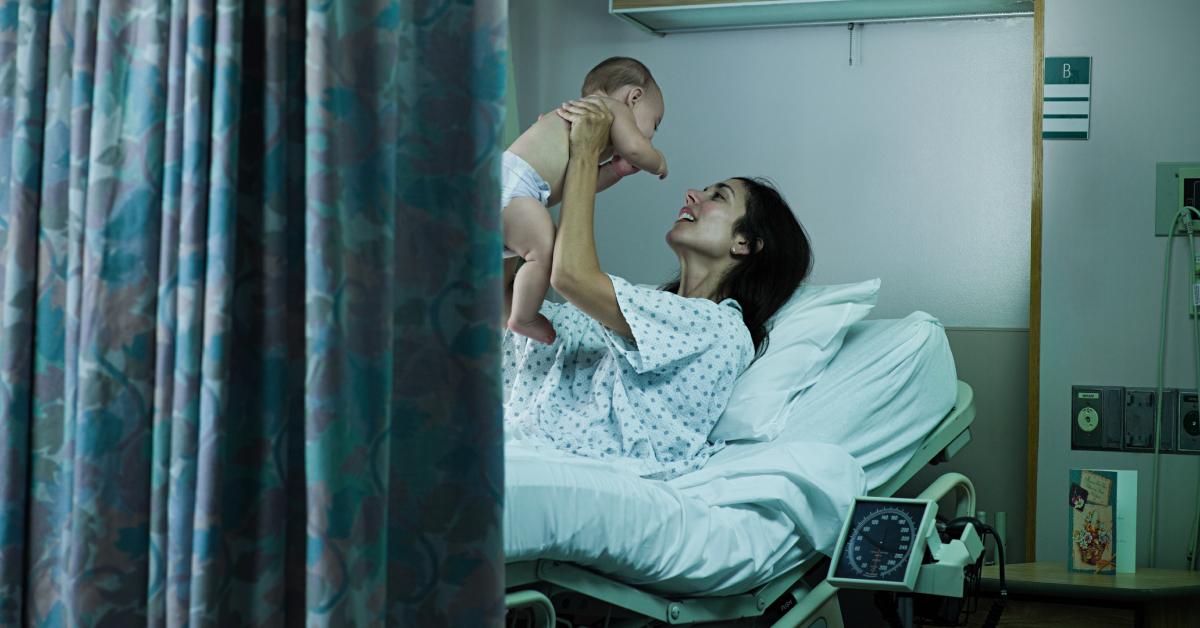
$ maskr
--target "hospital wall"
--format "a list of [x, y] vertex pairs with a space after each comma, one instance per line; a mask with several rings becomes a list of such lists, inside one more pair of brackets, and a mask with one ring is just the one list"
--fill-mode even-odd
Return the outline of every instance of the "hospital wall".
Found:
[[[849, 33], [843, 25], [652, 36], [606, 13], [606, 0], [511, 0], [510, 29], [521, 127], [577, 93], [586, 70], [609, 55], [630, 55], [646, 62], [664, 89], [667, 113], [654, 141], [668, 156], [671, 174], [665, 182], [646, 175], [631, 177], [597, 198], [597, 240], [603, 268], [636, 282], [658, 283], [669, 278], [677, 262], [663, 241], [687, 189], [736, 175], [765, 175], [776, 181], [814, 241], [816, 260], [812, 281], [830, 284], [882, 277], [882, 292], [872, 318], [896, 318], [918, 309], [937, 315], [947, 326], [960, 377], [975, 387], [978, 412], [974, 443], [955, 461], [922, 471], [918, 481], [952, 469], [969, 474], [980, 489], [980, 510], [1008, 512], [1008, 540], [1019, 559], [1024, 540], [1029, 258], [1029, 207], [1031, 190], [1032, 26], [1031, 18], [869, 25], [854, 30], [854, 66], [849, 65]], [[915, 484], [901, 493], [916, 494]]]
[[[1119, 1], [1115, 0], [1045, 0], [1045, 55], [1050, 56], [1091, 56], [1093, 65], [1089, 140], [1044, 142], [1041, 384], [1037, 538], [1037, 557], [1041, 560], [1066, 560], [1067, 546], [1066, 499], [1070, 467], [1138, 469], [1139, 475], [1138, 564], [1147, 565], [1152, 455], [1070, 450], [1070, 388], [1073, 384], [1155, 386], [1165, 238], [1154, 236], [1155, 161], [1200, 161], [1200, 4], [1192, 0]], [[1156, 567], [1183, 568], [1196, 500], [1199, 456], [1169, 455], [1162, 458]], [[1186, 309], [1186, 244], [1176, 243], [1169, 317], [1166, 386], [1195, 388], [1190, 322]]]
[[880, 276], [884, 282], [876, 315], [899, 318], [918, 308], [932, 312], [950, 326], [1028, 328], [1029, 233], [1032, 22], [1029, 18], [871, 25], [855, 29], [855, 65], [849, 66], [849, 33], [844, 26], [801, 27], [652, 36], [606, 13], [606, 0], [511, 0], [510, 25], [522, 128], [566, 99], [578, 96], [584, 74], [597, 62], [617, 53], [645, 61], [663, 88], [667, 112], [654, 142], [667, 156], [671, 173], [664, 182], [648, 174], [630, 177], [597, 198], [597, 247], [607, 270], [635, 281], [656, 282], [667, 280], [677, 265], [663, 238], [681, 207], [685, 190], [737, 175], [767, 175], [779, 185], [813, 239], [817, 259], [812, 280], [831, 284]]

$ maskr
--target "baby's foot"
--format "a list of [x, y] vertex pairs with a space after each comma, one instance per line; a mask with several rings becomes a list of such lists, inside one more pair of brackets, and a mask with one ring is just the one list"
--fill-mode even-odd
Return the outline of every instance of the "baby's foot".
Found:
[[541, 314], [537, 314], [534, 318], [527, 320], [519, 321], [514, 318], [509, 320], [508, 324], [508, 328], [514, 332], [530, 338], [544, 344], [552, 344], [557, 336], [553, 326], [547, 318]]

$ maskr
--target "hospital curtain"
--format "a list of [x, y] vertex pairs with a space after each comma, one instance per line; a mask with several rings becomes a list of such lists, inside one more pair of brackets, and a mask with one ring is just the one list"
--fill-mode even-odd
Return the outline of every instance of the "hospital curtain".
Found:
[[505, 0], [0, 0], [0, 626], [419, 626], [499, 624], [503, 614], [500, 521], [502, 479], [498, 352], [499, 290], [498, 143], [505, 102]]

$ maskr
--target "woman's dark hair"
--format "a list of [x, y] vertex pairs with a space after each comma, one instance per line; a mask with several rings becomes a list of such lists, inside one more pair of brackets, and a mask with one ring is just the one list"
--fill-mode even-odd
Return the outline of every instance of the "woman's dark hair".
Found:
[[[739, 262], [728, 271], [718, 284], [716, 299], [733, 298], [739, 303], [757, 355], [761, 355], [768, 346], [767, 322], [788, 300], [808, 275], [813, 265], [813, 256], [808, 236], [777, 189], [768, 180], [752, 177], [736, 177], [747, 190], [745, 215], [734, 224], [733, 231], [746, 237], [750, 244], [750, 253], [739, 257]], [[679, 279], [662, 288], [669, 291], [678, 292]]]

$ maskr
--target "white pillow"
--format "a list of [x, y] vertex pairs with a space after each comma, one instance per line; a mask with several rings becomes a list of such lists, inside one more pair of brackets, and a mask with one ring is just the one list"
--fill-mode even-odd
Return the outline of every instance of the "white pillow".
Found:
[[954, 405], [957, 389], [957, 373], [945, 331], [937, 319], [919, 310], [902, 319], [862, 321], [851, 326], [846, 334], [842, 348], [830, 363], [818, 383], [802, 393], [788, 407], [786, 424], [777, 441], [834, 443], [854, 457], [866, 472], [869, 491], [887, 482], [907, 462], [926, 437]]
[[841, 346], [849, 326], [865, 317], [876, 303], [880, 282], [877, 278], [857, 283], [832, 285], [802, 285], [768, 323], [769, 339], [766, 352], [755, 360], [737, 380], [725, 410], [709, 436], [710, 441], [771, 440], [783, 430], [788, 402], [819, 380], [822, 372]]

